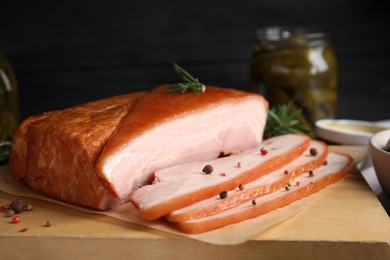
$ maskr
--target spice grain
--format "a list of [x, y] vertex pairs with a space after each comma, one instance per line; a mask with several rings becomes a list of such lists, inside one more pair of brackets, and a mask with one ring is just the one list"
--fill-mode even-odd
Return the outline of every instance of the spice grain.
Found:
[[23, 211], [25, 204], [25, 202], [21, 199], [16, 199], [12, 201], [9, 208], [13, 210], [14, 211], [16, 212], [14, 213], [19, 213]]
[[11, 209], [7, 209], [5, 213], [6, 215], [6, 217], [10, 217], [15, 215], [15, 211]]
[[12, 218], [12, 223], [16, 224], [21, 222], [21, 220], [20, 216], [15, 216], [13, 217]]
[[221, 199], [224, 199], [228, 197], [228, 192], [226, 191], [222, 191], [222, 193], [221, 191], [219, 195]]
[[207, 174], [211, 174], [213, 171], [213, 167], [210, 165], [205, 165], [202, 171]]
[[319, 153], [318, 152], [316, 148], [311, 148], [310, 151], [310, 155], [315, 156]]
[[264, 147], [263, 146], [260, 150], [261, 155], [267, 155], [268, 154], [268, 150]]

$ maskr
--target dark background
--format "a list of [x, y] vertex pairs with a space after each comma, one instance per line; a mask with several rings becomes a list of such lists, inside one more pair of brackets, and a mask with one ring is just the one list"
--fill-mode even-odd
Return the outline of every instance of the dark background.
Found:
[[333, 46], [339, 62], [339, 86], [338, 118], [377, 120], [390, 118], [390, 50], [389, 11], [379, 1], [365, 0], [307, 0], [291, 1], [287, 0], [193, 1], [176, 0], [172, 1], [35, 1], [2, 0], [0, 6], [0, 51], [12, 62], [18, 81], [21, 112], [22, 118], [49, 110], [64, 108], [84, 102], [127, 92], [150, 89], [159, 84], [177, 82], [177, 77], [170, 64], [175, 61], [208, 84], [243, 89], [248, 89], [248, 64], [252, 50], [253, 37], [255, 29], [266, 25], [319, 26], [331, 34]]

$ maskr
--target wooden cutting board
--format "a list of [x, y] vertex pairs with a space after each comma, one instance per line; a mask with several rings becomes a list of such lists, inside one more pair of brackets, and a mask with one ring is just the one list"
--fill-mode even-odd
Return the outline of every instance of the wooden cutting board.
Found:
[[[107, 216], [83, 212], [54, 203], [35, 199], [29, 199], [35, 208], [31, 211], [20, 214], [22, 221], [18, 224], [10, 224], [10, 218], [0, 217], [0, 259], [108, 259], [187, 259], [213, 259], [217, 258], [232, 259], [283, 259], [355, 259], [390, 259], [390, 219], [378, 200], [359, 173], [354, 173], [337, 183], [325, 189], [309, 207], [296, 215], [271, 227], [245, 243], [232, 246], [222, 246], [199, 241], [126, 222]], [[332, 147], [332, 150], [351, 154], [359, 161], [364, 155], [367, 147]], [[0, 191], [0, 205], [7, 204], [16, 197]], [[44, 227], [48, 220], [53, 224], [49, 227]]]

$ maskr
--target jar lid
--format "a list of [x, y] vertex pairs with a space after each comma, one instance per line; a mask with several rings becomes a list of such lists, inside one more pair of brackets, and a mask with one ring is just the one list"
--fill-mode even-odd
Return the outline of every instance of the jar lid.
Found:
[[257, 41], [262, 42], [266, 41], [272, 48], [272, 44], [277, 44], [281, 42], [288, 42], [293, 45], [307, 45], [314, 46], [319, 44], [323, 44], [324, 41], [328, 39], [328, 34], [320, 29], [305, 27], [299, 27], [277, 26], [268, 27], [260, 28], [255, 31], [255, 37]]

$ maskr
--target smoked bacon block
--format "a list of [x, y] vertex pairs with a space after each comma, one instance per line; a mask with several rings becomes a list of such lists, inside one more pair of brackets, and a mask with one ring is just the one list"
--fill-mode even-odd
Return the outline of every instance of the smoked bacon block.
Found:
[[230, 89], [207, 86], [206, 92], [166, 93], [167, 89], [163, 86], [155, 89], [136, 100], [131, 108], [107, 143], [97, 163], [99, 176], [114, 195], [121, 199], [128, 200], [135, 190], [153, 181], [153, 173], [158, 170], [180, 164], [196, 161], [210, 160], [224, 154], [237, 153], [256, 146], [261, 143], [268, 111], [268, 103], [263, 97], [257, 94]]
[[304, 174], [296, 178], [289, 188], [285, 188], [263, 195], [256, 197], [237, 206], [207, 217], [180, 222], [176, 223], [180, 230], [185, 233], [194, 234], [208, 231], [256, 217], [289, 204], [319, 191], [327, 186], [340, 180], [355, 169], [355, 165], [353, 160], [350, 156], [332, 153], [328, 154], [327, 165], [322, 166], [314, 171], [312, 175]]
[[118, 207], [122, 203], [107, 190], [98, 177], [95, 170], [95, 164], [108, 139], [114, 131], [122, 118], [131, 106], [135, 99], [143, 95], [142, 93], [135, 93], [101, 100], [84, 104], [67, 109], [49, 112], [28, 118], [20, 124], [14, 136], [10, 160], [11, 171], [16, 178], [30, 186], [35, 190], [54, 198], [77, 205], [91, 207], [103, 210]]
[[178, 164], [195, 160], [208, 160], [216, 158], [223, 154], [237, 153], [256, 146], [261, 143], [268, 110], [268, 102], [261, 95], [235, 90], [208, 86], [205, 92], [168, 93], [163, 85], [149, 92], [129, 94], [92, 102], [67, 109], [50, 112], [28, 118], [20, 125], [14, 136], [10, 162], [11, 171], [17, 179], [27, 184], [39, 192], [69, 203], [105, 210], [113, 208], [129, 200], [133, 191], [150, 182], [154, 171]]
[[[245, 184], [271, 172], [284, 165], [292, 161], [302, 154], [308, 147], [311, 141], [310, 136], [295, 134], [274, 137], [266, 140], [260, 145], [254, 148], [246, 150], [242, 153], [209, 161], [184, 164], [156, 171], [153, 185], [147, 185], [135, 191], [132, 197], [131, 201], [140, 212], [145, 219], [152, 220], [166, 215], [173, 211], [219, 194], [220, 192], [236, 188], [240, 184]], [[211, 165], [213, 168], [213, 172], [208, 174], [201, 171], [205, 165]], [[242, 164], [241, 168], [236, 167], [238, 162]]]

